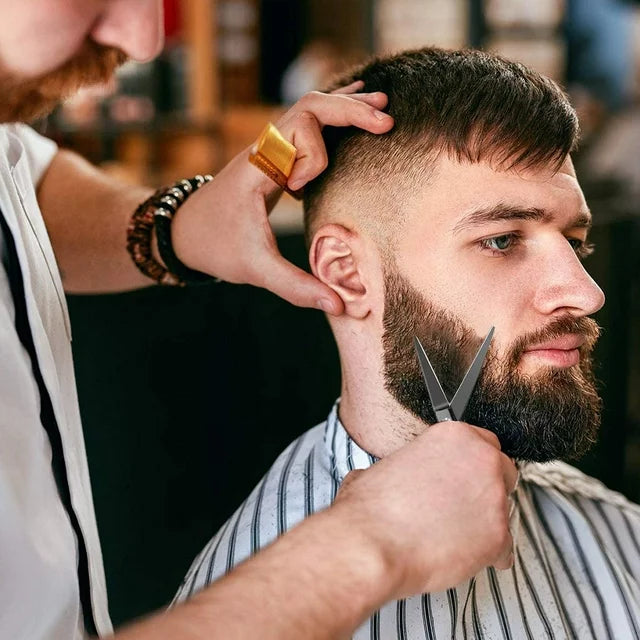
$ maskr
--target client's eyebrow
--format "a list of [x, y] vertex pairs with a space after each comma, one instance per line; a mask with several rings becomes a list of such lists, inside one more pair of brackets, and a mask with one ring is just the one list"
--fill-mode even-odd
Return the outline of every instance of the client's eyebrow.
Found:
[[[481, 226], [489, 223], [512, 220], [518, 220], [537, 221], [547, 223], [552, 221], [554, 216], [550, 211], [535, 207], [529, 208], [499, 204], [491, 207], [479, 209], [469, 214], [457, 223], [452, 232], [456, 234], [473, 227]], [[581, 211], [567, 226], [567, 228], [584, 228], [589, 229], [591, 226], [591, 214], [587, 211]]]

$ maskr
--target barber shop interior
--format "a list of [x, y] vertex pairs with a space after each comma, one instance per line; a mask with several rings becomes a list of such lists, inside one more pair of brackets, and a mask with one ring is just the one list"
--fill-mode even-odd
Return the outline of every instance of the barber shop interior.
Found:
[[[631, 0], [164, 0], [162, 51], [148, 63], [127, 59], [107, 83], [82, 88], [33, 125], [36, 132], [85, 158], [118, 183], [156, 189], [195, 175], [217, 177], [235, 158], [258, 154], [267, 123], [289, 123], [285, 114], [310, 92], [333, 92], [365, 64], [375, 90], [389, 93], [389, 103], [375, 105], [395, 117], [428, 117], [408, 94], [413, 75], [455, 64], [446, 54], [416, 51], [483, 51], [507, 61], [500, 77], [521, 73], [551, 102], [518, 125], [518, 97], [504, 101], [504, 117], [490, 116], [477, 141], [462, 149], [449, 99], [437, 83], [425, 103], [444, 104], [448, 124], [431, 136], [451, 166], [426, 172], [412, 128], [384, 165], [402, 176], [386, 182], [371, 169], [387, 133], [369, 132], [342, 143], [333, 133], [348, 122], [319, 121], [329, 152], [327, 173], [301, 192], [286, 187], [268, 218], [283, 259], [330, 282], [345, 304], [343, 321], [237, 277], [212, 277], [188, 286], [145, 286], [110, 292], [66, 291], [76, 385], [112, 623], [118, 627], [189, 596], [234, 565], [233, 546], [254, 551], [277, 531], [329, 504], [346, 472], [370, 465], [418, 433], [395, 425], [375, 428], [376, 447], [366, 448], [366, 424], [376, 412], [416, 414], [428, 403], [422, 380], [405, 372], [428, 372], [424, 360], [414, 359], [411, 314], [433, 323], [436, 338], [421, 340], [445, 391], [445, 418], [429, 395], [439, 421], [462, 418], [450, 394], [461, 384], [452, 345], [459, 339], [470, 349], [462, 375], [493, 325], [495, 345], [515, 344], [513, 353], [563, 363], [545, 375], [561, 396], [541, 391], [541, 399], [530, 398], [537, 374], [489, 379], [471, 411], [499, 419], [502, 399], [514, 416], [539, 410], [544, 433], [551, 433], [557, 413], [570, 415], [560, 423], [587, 421], [599, 411], [599, 428], [567, 451], [566, 462], [591, 478], [594, 496], [602, 484], [634, 504], [640, 502], [640, 2]], [[485, 150], [495, 142], [504, 135], [514, 167], [486, 180], [523, 180], [521, 209], [514, 211], [508, 198], [476, 211], [471, 226], [444, 240], [449, 208], [470, 196]], [[384, 290], [357, 265], [373, 244], [350, 244], [357, 207], [368, 209], [362, 224], [392, 252], [397, 274], [386, 278]], [[424, 217], [437, 210], [422, 236], [401, 233], [409, 213], [388, 225], [389, 216], [446, 175], [451, 182], [437, 203], [422, 207]], [[434, 263], [434, 253], [450, 251], [427, 236], [439, 233], [445, 245], [479, 228], [490, 215], [504, 220], [456, 258]], [[537, 188], [549, 202], [573, 191], [558, 215], [568, 217], [579, 204], [583, 222], [564, 224], [569, 245], [561, 244], [555, 224], [533, 199]], [[445, 635], [396, 635], [380, 611], [359, 638], [433, 638]], [[330, 424], [340, 395], [358, 426], [348, 437]], [[614, 548], [627, 519], [613, 515], [602, 528], [601, 545]], [[564, 511], [545, 495], [531, 502], [556, 527]], [[610, 507], [590, 507], [582, 497], [567, 499], [584, 519], [601, 517]], [[554, 340], [533, 356], [518, 331]], [[470, 112], [490, 107], [492, 90], [459, 106]], [[575, 425], [565, 434], [550, 437], [548, 459], [574, 435]], [[326, 461], [310, 443], [325, 422]], [[478, 638], [538, 638], [531, 608], [529, 635], [473, 635]], [[526, 434], [497, 435], [527, 452]], [[540, 159], [557, 163], [541, 188]], [[556, 333], [535, 333], [547, 323], [534, 320], [548, 312]], [[561, 337], [571, 328], [588, 336], [575, 344]], [[556, 476], [539, 470], [530, 474], [542, 486]], [[312, 217], [330, 202], [338, 218]], [[358, 324], [381, 327], [375, 340]], [[640, 556], [640, 525], [630, 539]], [[466, 274], [484, 274], [480, 291]], [[600, 635], [595, 621], [593, 637], [632, 638], [623, 634]], [[407, 604], [406, 625], [410, 632], [414, 611]], [[316, 232], [339, 227], [335, 237]], [[418, 292], [419, 304], [406, 301]], [[571, 404], [577, 394], [589, 399]]]

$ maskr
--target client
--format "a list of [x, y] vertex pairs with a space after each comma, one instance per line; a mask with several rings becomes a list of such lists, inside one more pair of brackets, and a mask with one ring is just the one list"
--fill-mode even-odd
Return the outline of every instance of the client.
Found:
[[[286, 449], [257, 487], [195, 561], [176, 599], [185, 599], [313, 513], [330, 505], [349, 471], [367, 468], [417, 436], [435, 422], [413, 347], [414, 334], [421, 340], [447, 395], [451, 397], [485, 334], [495, 325], [495, 337], [463, 420], [495, 432], [505, 453], [519, 462], [520, 482], [512, 498], [510, 526], [514, 544], [514, 566], [502, 572], [490, 567], [451, 588], [384, 604], [356, 633], [355, 638], [582, 638], [635, 638], [640, 636], [640, 508], [563, 462], [583, 455], [596, 438], [600, 412], [590, 356], [599, 331], [590, 316], [604, 304], [603, 294], [580, 262], [591, 250], [587, 239], [591, 218], [569, 157], [578, 139], [577, 115], [555, 83], [520, 65], [485, 53], [428, 48], [372, 61], [339, 80], [340, 85], [363, 79], [366, 91], [385, 91], [396, 126], [380, 137], [355, 129], [325, 128], [329, 168], [305, 189], [305, 221], [312, 272], [343, 299], [345, 314], [328, 318], [339, 349], [342, 374], [341, 395], [325, 422], [306, 432]], [[451, 468], [469, 463], [463, 457], [450, 460]], [[456, 548], [452, 557], [464, 558], [465, 548]], [[434, 554], [451, 553], [451, 549], [432, 549]], [[469, 428], [455, 422], [449, 429]], [[483, 485], [471, 490], [482, 496]]]

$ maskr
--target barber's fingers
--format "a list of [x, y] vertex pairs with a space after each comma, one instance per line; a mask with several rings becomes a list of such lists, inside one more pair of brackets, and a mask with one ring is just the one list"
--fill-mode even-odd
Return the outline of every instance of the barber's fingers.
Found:
[[376, 94], [359, 94], [359, 98], [350, 95], [338, 94], [326, 94], [318, 92], [312, 92], [305, 95], [275, 124], [284, 135], [286, 129], [295, 128], [295, 121], [303, 114], [307, 112], [313, 115], [317, 120], [320, 127], [327, 125], [336, 126], [355, 126], [373, 133], [383, 133], [389, 131], [393, 125], [393, 118], [367, 102], [372, 100], [375, 104], [381, 98]]
[[503, 477], [507, 494], [510, 495], [516, 490], [518, 484], [519, 472], [513, 460], [501, 452], [501, 454]]
[[344, 478], [337, 495], [337, 499], [342, 498], [349, 490], [349, 489], [361, 474], [365, 473], [365, 471], [360, 469], [355, 469], [347, 473], [347, 474]]
[[339, 88], [331, 92], [333, 94], [351, 94], [361, 90], [365, 85], [364, 81], [360, 80], [353, 81], [354, 82]]
[[333, 95], [348, 95], [350, 98], [363, 101], [370, 105], [374, 106], [378, 109], [382, 109], [388, 104], [388, 98], [386, 94], [380, 91], [374, 92], [359, 92], [364, 88], [365, 84], [361, 79], [350, 84], [330, 92]]
[[514, 560], [513, 539], [508, 527], [510, 510], [509, 506], [511, 498], [509, 496], [516, 490], [519, 474], [519, 472], [512, 459], [502, 452], [500, 442], [496, 434], [486, 429], [478, 427], [474, 427], [476, 434], [498, 451], [500, 467], [506, 495], [503, 496], [504, 512], [505, 520], [503, 532], [504, 535], [497, 559], [493, 562], [493, 566], [497, 569], [504, 570], [510, 569], [513, 565]]
[[501, 451], [501, 444], [496, 434], [486, 429], [479, 427], [474, 427], [475, 433], [493, 447], [500, 451], [500, 459], [504, 484], [507, 494], [511, 494], [516, 488], [518, 480], [519, 472], [512, 459], [510, 458]]
[[302, 112], [298, 118], [292, 134], [292, 143], [297, 149], [296, 160], [288, 182], [291, 189], [296, 190], [320, 174], [327, 167], [328, 159], [326, 150], [319, 123], [313, 114], [309, 112]]
[[513, 566], [514, 560], [514, 552], [513, 539], [510, 532], [507, 532], [502, 550], [500, 554], [493, 564], [496, 569], [503, 570], [509, 569]]
[[251, 280], [253, 284], [267, 289], [294, 305], [299, 306], [319, 309], [336, 316], [342, 314], [344, 310], [343, 300], [329, 287], [313, 276], [289, 262], [275, 249], [265, 254], [261, 264], [257, 264], [255, 277]]
[[489, 430], [484, 428], [471, 425], [473, 428], [475, 433], [489, 444], [501, 452], [501, 444], [499, 439], [495, 433]]
[[[387, 103], [386, 95], [378, 94], [362, 95], [360, 101], [351, 97], [319, 94], [319, 99], [314, 103], [315, 107], [293, 113], [284, 117], [282, 123], [278, 125], [281, 132], [297, 149], [296, 161], [288, 181], [289, 187], [293, 190], [301, 189], [305, 184], [319, 175], [327, 167], [327, 154], [321, 131], [324, 124], [353, 124], [382, 132], [386, 131], [393, 123], [392, 118], [385, 116], [389, 121], [381, 127], [381, 120], [371, 113], [383, 113], [367, 102], [372, 100], [382, 108]], [[334, 112], [326, 111], [327, 104], [324, 100], [328, 98], [344, 98], [346, 102], [334, 103], [328, 105], [334, 108]], [[371, 118], [375, 119], [375, 125], [371, 127]]]
[[388, 98], [386, 94], [382, 92], [374, 92], [370, 93], [349, 94], [349, 98], [353, 100], [357, 100], [365, 103], [379, 110], [384, 109], [388, 103]]

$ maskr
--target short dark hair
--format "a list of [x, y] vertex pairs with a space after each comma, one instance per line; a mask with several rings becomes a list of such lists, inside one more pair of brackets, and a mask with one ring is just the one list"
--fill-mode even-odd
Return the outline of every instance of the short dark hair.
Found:
[[[334, 85], [339, 86], [363, 79], [365, 92], [384, 91], [389, 99], [387, 110], [394, 118], [395, 124], [390, 132], [378, 136], [353, 127], [325, 127], [323, 133], [329, 160], [328, 168], [317, 178], [306, 186], [304, 194], [305, 226], [309, 243], [326, 197], [359, 189], [370, 198], [376, 188], [390, 189], [399, 182], [406, 188], [405, 176], [423, 175], [442, 152], [459, 161], [488, 162], [499, 168], [550, 166], [557, 170], [576, 145], [579, 134], [578, 119], [565, 94], [556, 83], [518, 63], [484, 52], [471, 50], [451, 51], [430, 47], [386, 57], [378, 57], [344, 75]], [[372, 221], [378, 228], [382, 221]]]

